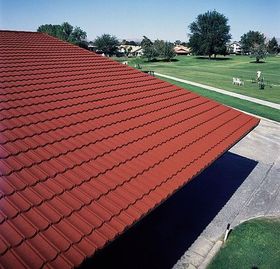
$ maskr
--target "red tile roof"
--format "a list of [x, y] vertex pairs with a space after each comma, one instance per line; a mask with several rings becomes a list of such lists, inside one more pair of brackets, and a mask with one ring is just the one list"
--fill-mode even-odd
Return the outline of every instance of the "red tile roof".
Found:
[[38, 268], [43, 266], [65, 268], [76, 266], [149, 212], [214, 161], [258, 124], [257, 119], [198, 95], [93, 53], [40, 33], [0, 31], [0, 82], [0, 108], [1, 114], [0, 159], [0, 265], [6, 268]]

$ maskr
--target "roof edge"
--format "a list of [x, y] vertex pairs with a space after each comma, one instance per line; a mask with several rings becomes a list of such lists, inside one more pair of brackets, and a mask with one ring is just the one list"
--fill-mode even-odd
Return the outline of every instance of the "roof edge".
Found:
[[20, 30], [12, 30], [0, 29], [0, 32], [8, 32], [23, 33], [33, 33], [36, 34], [41, 32], [34, 31]]

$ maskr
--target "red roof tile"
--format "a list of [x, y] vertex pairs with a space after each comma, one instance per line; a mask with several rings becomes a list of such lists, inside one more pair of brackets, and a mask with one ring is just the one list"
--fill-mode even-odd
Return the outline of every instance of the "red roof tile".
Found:
[[1, 97], [0, 104], [0, 174], [0, 263], [4, 268], [37, 267], [48, 266], [59, 268], [78, 266], [85, 258], [90, 256], [158, 205], [214, 161], [258, 124], [258, 119], [249, 116], [191, 92], [95, 54], [40, 33], [0, 31], [0, 93]]

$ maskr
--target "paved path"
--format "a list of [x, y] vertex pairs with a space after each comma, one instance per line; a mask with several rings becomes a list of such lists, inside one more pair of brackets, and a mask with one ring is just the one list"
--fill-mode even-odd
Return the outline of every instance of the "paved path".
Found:
[[230, 152], [252, 159], [258, 162], [258, 163], [251, 173], [236, 191], [216, 216], [181, 258], [173, 268], [180, 269], [206, 268], [212, 258], [217, 252], [222, 244], [221, 238], [222, 238], [228, 223], [233, 227], [248, 219], [263, 216], [280, 216], [280, 124], [264, 120], [261, 120], [260, 125], [233, 147]]
[[228, 91], [210, 86], [194, 82], [187, 80], [182, 79], [171, 76], [166, 75], [158, 73], [155, 73], [155, 75], [166, 78], [174, 80], [180, 82], [203, 88], [220, 93], [234, 97], [252, 102], [263, 105], [280, 110], [280, 104], [278, 104], [251, 97], [236, 93]]

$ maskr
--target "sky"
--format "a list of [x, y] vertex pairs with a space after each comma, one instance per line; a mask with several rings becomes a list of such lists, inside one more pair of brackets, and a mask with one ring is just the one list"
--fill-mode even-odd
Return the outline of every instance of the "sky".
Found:
[[104, 33], [115, 35], [120, 40], [124, 39], [131, 40], [137, 39], [141, 41], [143, 34], [153, 40], [157, 39], [161, 39], [174, 42], [176, 40], [187, 41], [189, 32], [188, 26], [196, 19], [197, 15], [207, 12], [209, 10], [215, 10], [225, 15], [228, 19], [228, 23], [231, 27], [232, 40], [240, 40], [240, 36], [250, 30], [261, 31], [267, 38], [275, 37], [280, 38], [280, 0], [189, 0], [118, 0], [116, 1], [110, 0], [21, 0], [0, 0], [0, 29], [15, 30], [36, 31], [39, 25], [46, 24], [60, 24], [66, 21], [72, 25], [80, 27], [87, 32], [88, 40], [93, 40]]

